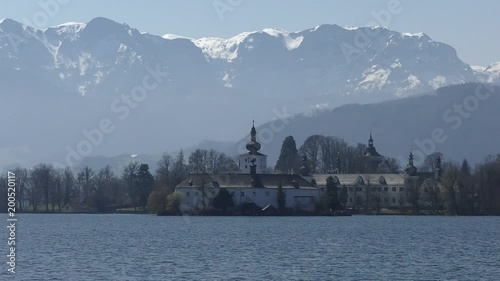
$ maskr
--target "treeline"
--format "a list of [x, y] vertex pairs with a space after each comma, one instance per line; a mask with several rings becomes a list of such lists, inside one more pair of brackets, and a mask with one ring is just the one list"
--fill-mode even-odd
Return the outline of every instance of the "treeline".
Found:
[[[415, 214], [426, 212], [455, 215], [475, 215], [479, 214], [500, 215], [500, 154], [488, 157], [484, 162], [471, 167], [466, 159], [461, 163], [450, 161], [440, 161], [445, 158], [440, 152], [426, 156], [423, 164], [418, 169], [418, 178], [412, 188], [406, 189], [407, 195], [397, 199], [401, 207], [408, 203], [412, 206], [411, 212]], [[365, 155], [367, 146], [359, 143], [356, 147], [348, 145], [343, 139], [329, 136], [314, 135], [307, 138], [302, 146], [298, 150], [293, 136], [287, 136], [283, 142], [279, 158], [273, 172], [282, 173], [300, 173], [304, 168], [311, 174], [345, 173], [350, 174], [367, 173], [367, 168]], [[345, 190], [341, 187], [327, 187], [325, 196], [320, 202], [323, 209], [327, 208], [335, 210], [346, 203]], [[369, 190], [359, 197], [355, 197], [359, 204], [365, 211], [372, 210], [379, 212], [384, 193], [379, 190]], [[400, 173], [404, 172], [397, 160], [392, 158], [386, 158], [384, 165], [379, 166], [377, 173]]]
[[[342, 139], [333, 136], [313, 135], [306, 139], [303, 145], [298, 150], [293, 136], [287, 136], [283, 142], [279, 158], [274, 169], [276, 172], [285, 173], [299, 173], [304, 163], [303, 156], [307, 158], [306, 163], [312, 174], [318, 173], [322, 174], [333, 173], [363, 173], [367, 172], [365, 156], [367, 146], [364, 144], [357, 144], [357, 146], [351, 146]], [[384, 173], [396, 173], [400, 171], [400, 163], [395, 159], [391, 158], [387, 158], [385, 162], [377, 172]]]
[[[439, 181], [435, 179], [427, 179], [413, 197], [413, 204], [418, 211], [422, 205], [435, 210], [445, 210], [447, 214], [456, 215], [476, 215], [481, 214], [496, 215], [500, 215], [500, 153], [496, 156], [489, 156], [483, 163], [479, 163], [473, 169], [465, 159], [461, 164], [453, 161], [446, 162], [442, 164], [443, 174]], [[436, 158], [438, 154], [428, 156], [430, 158]]]
[[[120, 208], [147, 209], [151, 193], [156, 190], [155, 195], [161, 194], [165, 197], [160, 200], [153, 198], [150, 204], [154, 212], [166, 208], [168, 197], [177, 203], [180, 198], [170, 195], [175, 191], [175, 186], [179, 183], [191, 172], [235, 172], [239, 169], [234, 160], [222, 153], [212, 150], [203, 150], [199, 149], [191, 153], [187, 161], [182, 150], [177, 155], [164, 154], [158, 164], [157, 171], [151, 172], [148, 165], [136, 162], [128, 163], [120, 174], [116, 174], [109, 165], [99, 170], [95, 170], [89, 167], [84, 167], [76, 171], [69, 168], [61, 169], [56, 168], [50, 164], [42, 163], [30, 168], [18, 167], [9, 171], [15, 174], [16, 204], [18, 212], [57, 212], [64, 211], [62, 207], [71, 206], [71, 211], [84, 212], [112, 212]], [[0, 177], [0, 206], [3, 213], [7, 210], [7, 198], [8, 184], [7, 173], [3, 173]], [[158, 207], [158, 201], [165, 205], [165, 208]]]

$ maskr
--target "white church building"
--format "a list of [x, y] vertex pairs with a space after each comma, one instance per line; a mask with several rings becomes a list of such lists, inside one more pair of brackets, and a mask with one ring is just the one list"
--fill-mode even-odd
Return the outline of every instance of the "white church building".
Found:
[[279, 184], [286, 192], [286, 208], [302, 211], [314, 212], [321, 195], [325, 192], [328, 178], [331, 177], [337, 188], [344, 188], [347, 192], [347, 201], [345, 207], [357, 209], [375, 203], [384, 208], [398, 208], [411, 206], [411, 192], [420, 186], [420, 182], [427, 178], [434, 178], [439, 180], [441, 172], [440, 159], [437, 160], [435, 173], [418, 173], [416, 168], [413, 164], [413, 154], [410, 152], [408, 165], [403, 173], [387, 173], [385, 157], [377, 153], [371, 133], [365, 155], [367, 166], [371, 171], [365, 174], [342, 174], [342, 166], [338, 158], [334, 174], [319, 174], [309, 175], [306, 158], [299, 174], [267, 174], [267, 156], [259, 152], [261, 146], [256, 137], [257, 132], [254, 125], [252, 125], [249, 141], [246, 146], [247, 152], [238, 156], [238, 163], [241, 173], [211, 174], [191, 174], [176, 186], [176, 191], [182, 194], [183, 200], [180, 207], [181, 211], [187, 213], [195, 213], [205, 210], [213, 209], [213, 200], [218, 193], [220, 189], [226, 189], [231, 194], [235, 208], [248, 204], [253, 204], [257, 208], [261, 209], [271, 206], [277, 209], [277, 192]]
[[181, 192], [183, 200], [180, 207], [181, 211], [185, 213], [196, 213], [205, 210], [213, 209], [213, 200], [221, 188], [227, 189], [231, 195], [236, 209], [245, 204], [254, 204], [261, 209], [271, 206], [277, 209], [277, 195], [278, 186], [281, 185], [286, 195], [286, 208], [297, 210], [313, 212], [321, 194], [320, 188], [314, 186], [307, 180], [300, 175], [288, 174], [269, 174], [265, 173], [267, 169], [267, 156], [259, 152], [261, 146], [256, 137], [256, 130], [253, 124], [250, 135], [252, 137], [246, 146], [248, 152], [241, 154], [238, 158], [238, 164], [240, 169], [240, 173], [231, 174], [227, 173], [223, 174], [191, 174], [176, 187], [176, 192]]

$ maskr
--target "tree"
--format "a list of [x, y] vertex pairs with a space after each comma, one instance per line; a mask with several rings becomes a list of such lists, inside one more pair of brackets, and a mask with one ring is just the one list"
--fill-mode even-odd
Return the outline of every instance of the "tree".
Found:
[[27, 169], [19, 167], [18, 167], [13, 170], [13, 173], [17, 176], [15, 177], [16, 181], [16, 200], [20, 211], [22, 211], [24, 206], [25, 198], [28, 195], [29, 191], [29, 177]]
[[8, 187], [9, 189], [8, 182], [8, 177], [6, 173], [2, 173], [1, 175], [0, 173], [0, 207], [3, 212], [5, 212], [8, 208]]
[[329, 176], [326, 181], [326, 192], [328, 200], [328, 206], [329, 210], [338, 210], [342, 209], [342, 207], [340, 203], [338, 194], [337, 185], [334, 180], [333, 176]]
[[173, 160], [171, 156], [166, 153], [164, 153], [161, 158], [158, 162], [158, 166], [156, 172], [155, 182], [161, 187], [167, 187], [169, 192], [173, 192], [173, 187], [171, 181], [171, 172]]
[[169, 210], [175, 213], [180, 213], [180, 207], [182, 200], [182, 194], [178, 192], [173, 192], [175, 193], [169, 194], [167, 199], [168, 201], [168, 210]]
[[180, 150], [175, 159], [174, 165], [172, 171], [172, 185], [175, 186], [181, 182], [186, 176], [189, 172], [187, 165], [185, 163], [184, 155], [183, 150]]
[[449, 214], [456, 215], [458, 210], [458, 207], [456, 198], [457, 188], [458, 188], [457, 184], [459, 176], [459, 168], [457, 164], [449, 162], [451, 163], [447, 164], [448, 168], [444, 174], [442, 182], [447, 192], [448, 210]]
[[280, 155], [275, 167], [275, 170], [281, 173], [293, 173], [294, 171], [298, 171], [299, 163], [299, 159], [295, 141], [292, 136], [287, 136], [283, 142]]
[[93, 170], [87, 166], [86, 166], [79, 171], [77, 175], [77, 180], [79, 187], [79, 188], [83, 193], [83, 202], [87, 204], [90, 196], [94, 191], [95, 188], [94, 183], [94, 178], [95, 174]]
[[419, 169], [422, 172], [434, 172], [436, 160], [439, 158], [443, 159], [443, 154], [438, 152], [436, 152], [426, 156], [423, 164]]
[[387, 158], [385, 161], [385, 162], [389, 168], [392, 174], [393, 173], [398, 173], [401, 169], [401, 168], [400, 164], [398, 160], [394, 158]]
[[213, 200], [213, 206], [218, 209], [223, 209], [221, 210], [225, 213], [229, 207], [233, 207], [234, 205], [233, 199], [228, 190], [224, 188], [221, 188], [216, 196]]
[[459, 173], [458, 182], [457, 184], [459, 192], [459, 214], [474, 214], [474, 198], [475, 190], [472, 180], [471, 168], [466, 159], [464, 159], [461, 166]]
[[345, 208], [347, 204], [348, 196], [348, 191], [346, 185], [342, 186], [339, 196], [339, 200], [342, 205], [343, 208]]
[[149, 166], [146, 164], [141, 164], [135, 181], [134, 197], [138, 198], [138, 202], [142, 208], [146, 208], [149, 195], [151, 193], [154, 183], [154, 179], [149, 170]]
[[441, 195], [441, 190], [439, 187], [440, 184], [438, 180], [433, 178], [427, 178], [429, 179], [425, 179], [421, 187], [424, 192], [425, 197], [424, 199], [429, 202], [431, 207], [435, 212], [440, 213], [443, 209], [443, 203]]
[[[31, 173], [31, 180], [33, 184], [34, 191], [36, 194], [39, 190], [43, 195], [46, 208], [46, 211], [49, 211], [50, 196], [54, 181], [54, 177], [55, 171], [51, 164], [41, 163], [34, 167]], [[36, 209], [35, 204], [34, 206], [34, 211]], [[39, 202], [34, 202], [36, 204]], [[35, 201], [37, 200], [32, 200]]]
[[101, 212], [108, 211], [109, 206], [113, 200], [111, 195], [112, 191], [112, 186], [114, 179], [114, 174], [111, 168], [108, 164], [107, 166], [100, 170], [97, 174], [95, 182], [96, 190], [93, 204], [97, 210]]
[[169, 192], [168, 188], [164, 187], [161, 188], [150, 193], [147, 203], [148, 210], [152, 213], [166, 213], [167, 211], [168, 199], [168, 192]]
[[122, 180], [127, 183], [128, 187], [128, 193], [132, 203], [136, 208], [137, 203], [136, 199], [138, 199], [133, 195], [135, 189], [134, 185], [139, 171], [139, 163], [137, 162], [130, 162], [124, 169], [122, 175]]
[[73, 173], [69, 167], [66, 167], [63, 173], [62, 179], [62, 183], [64, 190], [64, 194], [63, 205], [70, 203], [73, 198], [76, 197], [75, 194], [75, 178], [73, 174]]
[[208, 168], [207, 157], [208, 151], [200, 149], [195, 149], [197, 150], [193, 151], [189, 157], [188, 163], [190, 167], [190, 170], [195, 173], [206, 173]]
[[239, 169], [237, 165], [234, 160], [228, 157], [223, 153], [218, 152], [213, 149], [209, 151], [201, 149], [197, 149], [191, 153], [188, 163], [191, 172], [200, 173], [209, 173], [232, 172], [237, 172]]
[[406, 187], [405, 189], [408, 196], [407, 197], [408, 202], [411, 204], [413, 210], [413, 214], [419, 214], [420, 212], [421, 191], [420, 188], [421, 184], [420, 183], [420, 179], [417, 177], [409, 177], [406, 181]]
[[286, 205], [286, 193], [282, 186], [281, 182], [279, 182], [277, 188], [277, 203], [279, 212], [282, 213], [285, 211]]
[[61, 209], [61, 206], [63, 202], [64, 197], [63, 180], [63, 170], [61, 169], [56, 169], [58, 170], [54, 170], [52, 185], [50, 192], [50, 196], [52, 205], [52, 210], [54, 213], [55, 209], [56, 204], [58, 207], [58, 211], [62, 210]]
[[306, 139], [304, 143], [299, 150], [300, 151], [302, 155], [306, 155], [309, 160], [311, 169], [312, 174], [317, 173], [320, 160], [321, 150], [321, 144], [324, 137], [325, 136], [317, 135], [312, 135]]

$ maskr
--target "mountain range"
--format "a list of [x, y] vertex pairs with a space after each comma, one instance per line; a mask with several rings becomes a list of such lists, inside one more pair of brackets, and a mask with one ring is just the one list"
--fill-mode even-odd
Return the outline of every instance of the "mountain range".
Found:
[[[329, 109], [349, 103], [367, 104], [393, 99], [401, 100], [448, 85], [469, 82], [500, 83], [500, 62], [486, 66], [470, 66], [459, 59], [453, 47], [433, 40], [424, 33], [402, 33], [382, 27], [344, 27], [327, 24], [296, 32], [272, 28], [251, 32], [245, 32], [228, 39], [214, 38], [193, 39], [169, 34], [159, 36], [141, 32], [127, 25], [104, 18], [96, 18], [87, 23], [69, 23], [44, 29], [37, 29], [9, 19], [0, 20], [0, 118], [9, 124], [0, 141], [0, 165], [19, 164], [28, 165], [38, 161], [63, 161], [71, 150], [76, 151], [81, 141], [88, 141], [88, 133], [97, 130], [103, 120], [111, 122], [113, 129], [111, 133], [104, 133], [101, 141], [92, 145], [89, 154], [110, 156], [125, 153], [159, 153], [196, 145], [202, 140], [232, 141], [247, 133], [251, 119], [261, 124], [276, 118], [285, 118], [305, 111], [313, 117], [316, 110]], [[366, 128], [369, 124], [355, 124], [345, 121], [352, 127]]]

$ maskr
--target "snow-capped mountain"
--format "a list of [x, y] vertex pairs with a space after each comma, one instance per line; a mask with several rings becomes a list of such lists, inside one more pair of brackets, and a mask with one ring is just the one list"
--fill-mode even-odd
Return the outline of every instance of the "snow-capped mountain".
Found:
[[229, 39], [211, 38], [203, 38], [192, 41], [202, 49], [209, 62], [216, 62], [219, 77], [222, 76], [226, 86], [236, 86], [247, 87], [252, 81], [278, 81], [312, 95], [326, 94], [343, 95], [381, 92], [399, 96], [404, 96], [419, 92], [435, 89], [444, 85], [478, 80], [474, 71], [457, 57], [456, 51], [450, 46], [433, 40], [423, 33], [412, 34], [396, 32], [382, 27], [345, 28], [337, 25], [322, 25], [314, 28], [293, 33], [277, 29], [266, 29], [256, 32], [246, 32]]
[[474, 72], [478, 77], [481, 82], [490, 83], [498, 83], [500, 80], [500, 62], [495, 62], [497, 63], [493, 63], [486, 67], [478, 66], [471, 66]]
[[487, 68], [471, 67], [460, 60], [452, 46], [434, 41], [423, 33], [412, 34], [396, 32], [382, 27], [347, 28], [336, 25], [324, 25], [297, 32], [291, 32], [271, 28], [255, 32], [244, 32], [229, 39], [213, 38], [194, 39], [168, 34], [161, 37], [140, 32], [134, 28], [103, 18], [97, 18], [87, 23], [69, 23], [42, 30], [23, 25], [10, 19], [0, 20], [0, 56], [2, 67], [16, 71], [40, 69], [43, 78], [70, 91], [87, 94], [120, 92], [137, 82], [136, 78], [147, 65], [158, 64], [171, 75], [170, 82], [179, 85], [217, 86], [262, 92], [286, 91], [291, 97], [362, 94], [378, 92], [396, 96], [405, 96], [434, 89], [444, 85], [473, 81], [497, 82], [500, 64], [493, 64]]
[[[16, 128], [23, 128], [20, 133], [3, 136], [0, 140], [0, 159], [10, 162], [36, 156], [43, 160], [49, 155], [66, 156], [68, 146], [73, 148], [86, 137], [81, 131], [97, 127], [102, 118], [111, 118], [117, 128], [92, 149], [91, 154], [115, 155], [125, 152], [157, 152], [193, 145], [204, 138], [228, 141], [247, 132], [249, 120], [255, 119], [258, 123], [317, 108], [331, 107], [351, 102], [367, 103], [407, 96], [437, 88], [444, 85], [473, 81], [499, 82], [499, 62], [484, 68], [471, 67], [460, 60], [452, 46], [434, 41], [423, 33], [413, 34], [401, 33], [382, 27], [341, 27], [337, 25], [324, 25], [296, 32], [270, 28], [254, 32], [245, 32], [228, 39], [214, 38], [202, 38], [196, 39], [170, 34], [159, 36], [141, 32], [127, 25], [104, 18], [96, 18], [87, 23], [69, 23], [44, 29], [37, 29], [9, 19], [0, 20], [0, 117], [4, 120], [14, 120]], [[148, 90], [142, 101], [132, 104], [125, 97], [137, 92], [138, 86]], [[125, 105], [130, 114], [117, 114], [115, 109], [124, 109]], [[162, 80], [150, 87], [153, 77]], [[32, 141], [35, 134], [37, 142]]]

